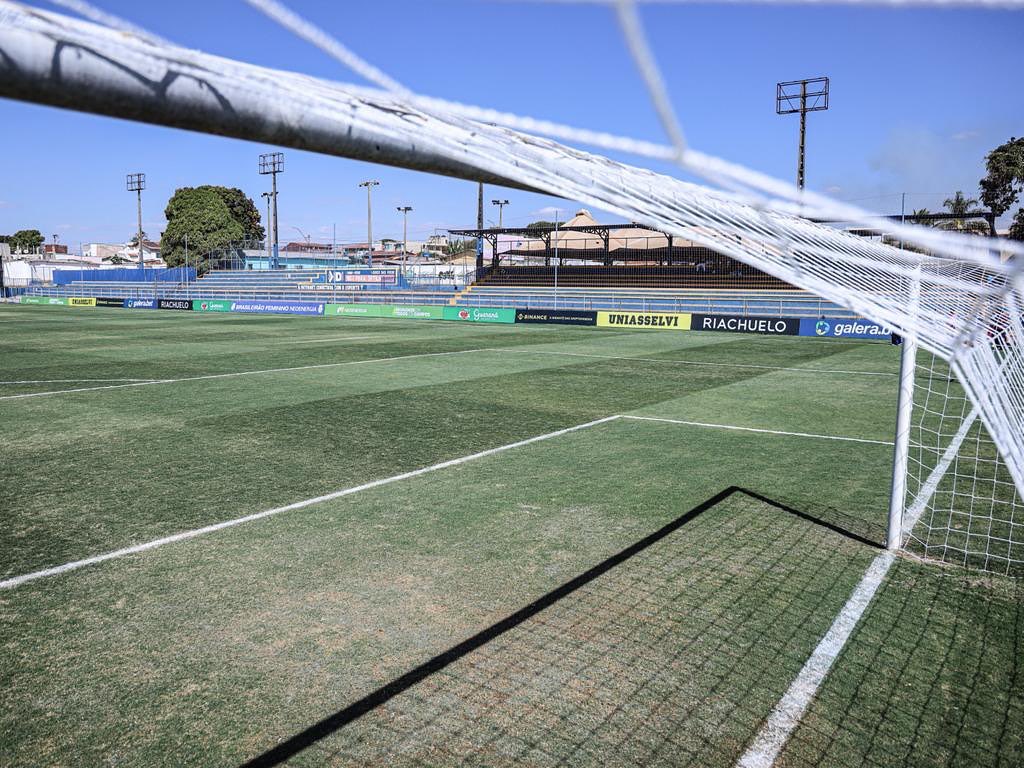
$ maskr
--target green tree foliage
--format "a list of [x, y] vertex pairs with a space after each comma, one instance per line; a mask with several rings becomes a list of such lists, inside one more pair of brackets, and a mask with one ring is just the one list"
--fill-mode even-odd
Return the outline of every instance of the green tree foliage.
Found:
[[227, 206], [233, 219], [243, 227], [244, 239], [252, 241], [262, 241], [265, 236], [265, 230], [261, 223], [260, 213], [253, 200], [245, 195], [241, 189], [218, 186], [200, 187], [200, 189], [207, 188], [217, 191]]
[[[980, 181], [981, 199], [998, 217], [1008, 211], [1018, 200], [1020, 195], [1024, 190], [1024, 138], [1011, 137], [1008, 141], [993, 150], [986, 157], [986, 176]], [[1009, 234], [1011, 239], [1024, 240], [1024, 207], [1016, 212]]]
[[953, 197], [946, 199], [943, 204], [949, 213], [963, 217], [945, 221], [940, 224], [941, 228], [958, 232], [986, 234], [989, 230], [987, 223], [980, 219], [970, 219], [966, 217], [977, 215], [983, 211], [978, 206], [978, 200], [973, 198], [967, 198], [962, 191], [958, 190]]
[[927, 218], [931, 213], [930, 209], [924, 208], [914, 209], [908, 220], [912, 223], [927, 226], [931, 223]]
[[555, 222], [543, 220], [539, 220], [527, 224], [527, 229], [552, 229], [556, 226]]
[[168, 224], [161, 241], [161, 254], [165, 262], [171, 267], [184, 265], [186, 236], [188, 245], [189, 264], [196, 266], [199, 272], [206, 272], [214, 260], [231, 246], [237, 246], [245, 237], [245, 227], [232, 216], [231, 210], [216, 187], [203, 186], [194, 188], [188, 187], [178, 189], [169, 201], [165, 209], [165, 214]]
[[[134, 246], [138, 245], [138, 239], [139, 235], [138, 232], [134, 232], [131, 236], [129, 241], [129, 245]], [[147, 234], [143, 229], [142, 233], [142, 237], [144, 241], [148, 238]]]
[[12, 252], [17, 253], [32, 253], [42, 245], [45, 239], [39, 230], [35, 229], [29, 230], [19, 230], [12, 235], [9, 242]]

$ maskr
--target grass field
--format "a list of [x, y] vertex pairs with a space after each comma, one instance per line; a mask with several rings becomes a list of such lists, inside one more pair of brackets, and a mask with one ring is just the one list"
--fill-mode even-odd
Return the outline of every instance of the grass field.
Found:
[[[13, 580], [0, 594], [0, 765], [73, 765], [733, 765], [744, 754], [880, 551], [888, 499], [898, 355], [889, 345], [834, 340], [378, 320], [0, 306], [0, 580]], [[1024, 748], [1024, 591], [1019, 581], [899, 557], [776, 762], [777, 766], [1020, 765]], [[22, 583], [18, 577], [270, 510], [272, 514]]]

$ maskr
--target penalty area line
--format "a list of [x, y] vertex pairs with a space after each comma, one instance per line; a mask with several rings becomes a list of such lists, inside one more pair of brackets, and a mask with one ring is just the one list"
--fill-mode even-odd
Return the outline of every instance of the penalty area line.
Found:
[[788, 741], [833, 665], [836, 659], [848, 641], [866, 609], [876, 594], [896, 558], [893, 552], [883, 552], [874, 559], [825, 634], [786, 692], [777, 704], [748, 748], [736, 763], [736, 768], [770, 768]]
[[841, 436], [776, 430], [710, 423], [681, 420], [666, 418], [631, 415], [622, 415], [623, 419], [669, 423], [697, 427], [769, 434], [784, 436], [801, 437], [892, 446], [894, 442], [880, 440]]
[[10, 578], [0, 581], [0, 589], [12, 589], [30, 581], [57, 575], [107, 561], [140, 553], [160, 547], [287, 512], [296, 510], [462, 464], [527, 445], [561, 436], [622, 418], [620, 415], [612, 415], [457, 458], [448, 460], [425, 467], [275, 508], [163, 537], [146, 542], [94, 556]]

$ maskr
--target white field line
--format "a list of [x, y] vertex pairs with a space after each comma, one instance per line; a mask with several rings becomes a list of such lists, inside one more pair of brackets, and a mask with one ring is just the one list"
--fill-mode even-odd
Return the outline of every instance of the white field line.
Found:
[[834, 369], [825, 369], [802, 367], [786, 367], [751, 364], [714, 362], [635, 357], [598, 355], [547, 350], [535, 350], [520, 348], [501, 348], [497, 351], [567, 356], [600, 359], [647, 362], [674, 364], [681, 365], [751, 369], [807, 373], [874, 376], [898, 376], [893, 372], [861, 371]]
[[893, 441], [887, 441], [852, 437], [776, 430], [746, 427], [663, 418], [631, 415], [622, 415], [624, 419], [660, 422], [699, 427], [768, 434], [787, 436], [811, 438], [893, 446]]
[[83, 379], [68, 379], [46, 380], [30, 380], [8, 381], [0, 381], [0, 385], [48, 384], [65, 383], [98, 382], [155, 382], [159, 380], [153, 379], [127, 378], [87, 378]]
[[253, 375], [320, 369], [352, 365], [378, 363], [428, 357], [463, 354], [475, 352], [495, 351], [491, 348], [476, 348], [472, 349], [444, 352], [424, 353], [390, 357], [291, 367], [233, 372], [171, 379], [148, 380], [131, 383], [68, 389], [0, 396], [0, 401], [74, 393], [123, 388], [206, 380]]
[[824, 680], [880, 586], [895, 559], [894, 553], [883, 552], [874, 559], [847, 601], [786, 692], [771, 713], [750, 746], [736, 764], [736, 768], [770, 768], [796, 728]]
[[458, 465], [503, 452], [619, 419], [620, 415], [613, 415], [479, 452], [349, 488], [264, 511], [190, 530], [98, 555], [0, 581], [0, 589], [11, 589], [30, 581], [60, 574], [87, 566], [139, 553], [169, 544], [193, 538], [282, 513], [299, 509]]

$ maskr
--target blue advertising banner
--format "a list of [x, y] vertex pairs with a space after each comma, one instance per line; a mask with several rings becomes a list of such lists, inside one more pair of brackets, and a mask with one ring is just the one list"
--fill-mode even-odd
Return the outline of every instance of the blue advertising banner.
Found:
[[835, 338], [855, 338], [862, 339], [891, 340], [891, 330], [869, 320], [856, 319], [820, 318], [822, 319], [801, 319], [800, 324], [800, 335]]
[[157, 309], [157, 300], [152, 298], [128, 298], [124, 300], [124, 307], [131, 309]]
[[290, 301], [233, 301], [230, 308], [231, 312], [254, 313], [276, 313], [310, 315], [322, 315], [324, 306], [322, 303]]

